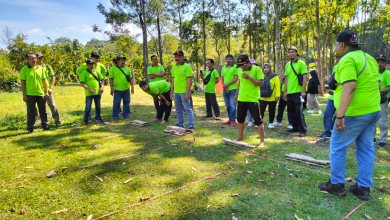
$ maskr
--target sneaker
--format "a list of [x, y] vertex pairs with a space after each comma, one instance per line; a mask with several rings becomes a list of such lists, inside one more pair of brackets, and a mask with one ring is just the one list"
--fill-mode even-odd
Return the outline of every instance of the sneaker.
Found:
[[218, 121], [222, 119], [220, 118], [222, 117], [219, 116], [215, 117], [215, 120], [219, 120]]
[[276, 127], [277, 125], [277, 127], [281, 127], [282, 125], [282, 123], [280, 122], [276, 122], [272, 124]]
[[126, 120], [130, 119], [129, 115], [128, 117], [125, 117], [122, 119]]
[[62, 126], [61, 122], [57, 122], [55, 123], [57, 127], [61, 127]]
[[379, 148], [385, 148], [386, 147], [386, 143], [384, 143], [380, 142], [377, 146]]
[[312, 114], [314, 113], [314, 110], [308, 110], [307, 113]]
[[[231, 122], [230, 121], [226, 121], [226, 122], [223, 123], [225, 124], [231, 124]], [[232, 121], [232, 123], [233, 123], [233, 122]]]
[[253, 124], [253, 122], [250, 122], [246, 125], [249, 127], [251, 127]]
[[324, 183], [322, 183], [318, 184], [318, 188], [322, 191], [325, 191], [329, 193], [334, 194], [341, 196], [345, 196], [346, 194], [345, 186], [344, 183], [334, 184], [332, 184], [330, 180], [328, 182]]
[[292, 128], [292, 129], [287, 130], [287, 132], [292, 133], [301, 132], [299, 131], [301, 130], [297, 129]]
[[326, 136], [325, 134], [320, 134], [322, 135], [317, 135], [316, 138], [321, 140], [324, 139], [330, 139], [330, 136]]
[[318, 112], [319, 115], [322, 115], [322, 111], [320, 109]]
[[44, 128], [43, 127], [43, 131], [49, 131], [51, 129], [48, 127]]
[[273, 123], [269, 123], [268, 126], [268, 128], [273, 129], [274, 127]]
[[300, 132], [299, 137], [305, 137], [306, 135], [306, 133], [301, 133]]
[[115, 122], [118, 122], [119, 120], [119, 118], [113, 118], [114, 123]]
[[256, 126], [255, 124], [255, 128], [258, 128], [257, 124]]
[[290, 123], [287, 127], [287, 129], [293, 129], [293, 127]]
[[105, 124], [104, 120], [102, 119], [98, 120], [96, 120], [97, 123], [101, 123]]
[[358, 187], [357, 183], [356, 185], [352, 185], [349, 187], [349, 191], [351, 192], [359, 198], [359, 199], [364, 200], [366, 201], [370, 199], [370, 188], [368, 187]]
[[87, 125], [91, 122], [88, 121], [84, 121], [84, 124]]
[[231, 122], [231, 126], [236, 126], [236, 123], [235, 122]]
[[33, 131], [33, 130], [28, 130], [28, 134], [36, 133]]

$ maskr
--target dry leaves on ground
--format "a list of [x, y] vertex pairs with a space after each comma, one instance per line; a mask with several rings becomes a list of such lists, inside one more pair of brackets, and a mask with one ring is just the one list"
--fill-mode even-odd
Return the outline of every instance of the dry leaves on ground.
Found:
[[48, 172], [45, 176], [49, 178], [54, 175], [58, 173], [56, 170], [51, 170], [53, 171]]
[[354, 178], [348, 177], [344, 179], [348, 182], [352, 182], [354, 180], [352, 179]]
[[299, 218], [295, 213], [294, 215], [295, 219], [298, 220], [305, 220], [300, 218]]
[[63, 209], [61, 210], [59, 210], [52, 213], [54, 214], [60, 214], [68, 211], [71, 209]]
[[191, 169], [196, 172], [196, 170], [193, 166]]
[[103, 179], [95, 175], [95, 178], [99, 180], [97, 181], [103, 182]]
[[237, 194], [232, 194], [229, 196], [233, 197], [237, 197], [239, 195]]
[[233, 215], [232, 220], [238, 220], [238, 218], [234, 216]]
[[150, 200], [150, 198], [140, 198], [140, 202], [144, 202], [145, 201]]
[[127, 180], [123, 183], [126, 184], [132, 180], [134, 178], [131, 178]]
[[88, 216], [87, 219], [88, 220], [92, 220], [92, 214]]
[[23, 174], [21, 174], [17, 176], [16, 179], [17, 179], [21, 178]]
[[21, 209], [20, 211], [20, 215], [22, 215], [27, 212], [26, 211], [25, 209]]
[[246, 173], [251, 174], [254, 172], [252, 171], [246, 171]]
[[373, 218], [368, 215], [364, 214], [365, 218], [368, 219], [373, 220], [371, 219]]

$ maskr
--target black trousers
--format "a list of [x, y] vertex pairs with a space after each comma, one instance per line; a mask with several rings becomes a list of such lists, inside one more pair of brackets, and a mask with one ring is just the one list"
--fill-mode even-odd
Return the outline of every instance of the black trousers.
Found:
[[[287, 105], [287, 101], [284, 100], [282, 96], [279, 100], [278, 110], [277, 121], [278, 122], [282, 122], [284, 113], [284, 111]], [[290, 124], [290, 119], [288, 115], [288, 120]]]
[[306, 133], [307, 131], [306, 123], [305, 122], [305, 118], [302, 109], [302, 104], [300, 100], [300, 97], [301, 93], [294, 93], [292, 94], [288, 94], [287, 97], [288, 114], [291, 125], [292, 123], [293, 129], [299, 129], [300, 133]]
[[306, 95], [304, 99], [304, 102], [302, 103], [303, 107], [303, 110], [307, 109], [307, 103], [308, 93], [306, 93]]
[[157, 110], [157, 114], [156, 118], [158, 119], [162, 119], [163, 114], [165, 113], [164, 120], [167, 121], [169, 119], [172, 107], [172, 101], [170, 95], [170, 91], [167, 92], [162, 94], [169, 102], [171, 104], [168, 106], [166, 105], [164, 101], [163, 101], [162, 105], [160, 102], [158, 109]]
[[264, 114], [267, 107], [268, 105], [269, 119], [269, 123], [273, 123], [275, 118], [276, 104], [278, 103], [275, 101], [268, 101], [260, 100], [261, 118], [264, 119]]
[[154, 105], [156, 110], [158, 110], [159, 107], [159, 103], [158, 99], [157, 99], [153, 97], [153, 99]]
[[255, 102], [244, 102], [238, 101], [237, 106], [237, 119], [238, 123], [244, 123], [247, 115], [248, 110], [253, 119], [254, 123], [254, 124], [258, 126], [262, 124], [263, 122], [261, 115], [261, 113], [260, 104]]
[[220, 116], [220, 111], [216, 98], [216, 94], [214, 93], [205, 93], [206, 106], [207, 116], [212, 117], [212, 109], [213, 109], [215, 116], [218, 117]]
[[27, 128], [29, 131], [33, 131], [35, 122], [35, 116], [36, 118], [35, 111], [35, 106], [37, 105], [38, 107], [41, 123], [43, 129], [48, 129], [48, 124], [46, 108], [46, 100], [44, 96], [27, 96], [28, 100], [27, 104], [26, 102], [27, 108]]

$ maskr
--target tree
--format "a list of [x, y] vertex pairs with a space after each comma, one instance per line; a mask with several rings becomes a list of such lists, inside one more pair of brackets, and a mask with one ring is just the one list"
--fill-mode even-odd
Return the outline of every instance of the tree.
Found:
[[72, 42], [69, 38], [65, 37], [61, 37], [56, 39], [53, 41], [53, 44], [61, 45], [64, 46], [70, 44], [72, 44]]
[[220, 66], [220, 59], [221, 55], [226, 49], [226, 38], [228, 37], [228, 33], [229, 31], [225, 25], [225, 23], [223, 22], [214, 22], [213, 25], [213, 27], [210, 34], [211, 37], [214, 45], [215, 50], [218, 55], [217, 66], [217, 70], [219, 74], [220, 72], [219, 68]]
[[7, 48], [11, 47], [12, 43], [14, 39], [15, 38], [14, 33], [10, 28], [6, 26], [1, 32], [0, 35], [1, 40], [1, 44], [4, 44], [6, 47]]
[[184, 18], [184, 17], [187, 12], [186, 10], [191, 1], [188, 0], [170, 0], [170, 6], [169, 10], [173, 18], [174, 23], [178, 23], [179, 34], [180, 42], [180, 49], [183, 50], [183, 44], [184, 46], [182, 32], [182, 25]]

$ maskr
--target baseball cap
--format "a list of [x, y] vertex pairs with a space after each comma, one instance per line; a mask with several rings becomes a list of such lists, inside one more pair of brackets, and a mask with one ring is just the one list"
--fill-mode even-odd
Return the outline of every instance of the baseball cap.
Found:
[[379, 61], [377, 60], [380, 60], [386, 61], [387, 60], [385, 55], [381, 54], [380, 54], [376, 56], [375, 59], [375, 60]]
[[91, 53], [91, 57], [98, 58], [100, 58], [100, 56], [98, 52], [94, 51]]
[[43, 57], [43, 54], [41, 52], [37, 52], [36, 55], [37, 58], [42, 57]]
[[184, 56], [184, 52], [180, 50], [179, 50], [175, 51], [176, 52], [172, 55], [175, 55]]
[[88, 59], [86, 62], [86, 64], [94, 64], [94, 61], [92, 59]]
[[237, 67], [240, 67], [245, 65], [245, 64], [249, 62], [249, 58], [248, 55], [244, 54], [245, 55], [240, 55], [237, 59]]
[[[288, 51], [293, 50], [297, 52], [298, 53], [298, 51], [297, 47], [293, 46], [290, 46], [288, 49]], [[296, 55], [300, 56], [299, 55], [299, 54]]]
[[337, 35], [336, 40], [337, 42], [341, 42], [346, 44], [349, 45], [364, 45], [364, 43], [359, 43], [358, 40], [359, 38], [356, 32], [350, 30], [346, 30], [341, 32]]
[[126, 60], [126, 57], [122, 56], [123, 55], [118, 55], [115, 59], [117, 62], [119, 59], [123, 59]]

